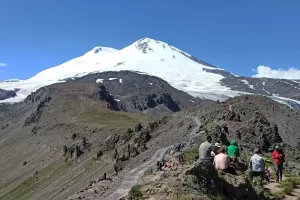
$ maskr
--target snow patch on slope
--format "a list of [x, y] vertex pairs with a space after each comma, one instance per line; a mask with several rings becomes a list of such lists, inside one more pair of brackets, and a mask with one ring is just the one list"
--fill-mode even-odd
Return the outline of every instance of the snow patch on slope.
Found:
[[97, 84], [102, 83], [103, 83], [104, 79], [97, 79], [96, 82]]
[[249, 88], [254, 89], [254, 86], [250, 84], [247, 80], [241, 80], [242, 82], [249, 86]]

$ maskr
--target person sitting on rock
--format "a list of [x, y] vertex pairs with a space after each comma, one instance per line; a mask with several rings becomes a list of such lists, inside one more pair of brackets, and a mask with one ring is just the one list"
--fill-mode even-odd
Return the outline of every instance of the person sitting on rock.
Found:
[[226, 173], [230, 173], [231, 174], [236, 175], [236, 173], [233, 167], [230, 166], [230, 158], [227, 154], [227, 148], [226, 146], [222, 146], [221, 148], [220, 146], [219, 152], [214, 158], [213, 164], [216, 170], [221, 170]]
[[211, 156], [213, 157], [218, 154], [219, 154], [219, 150], [221, 146], [220, 143], [215, 143], [215, 144], [212, 151], [211, 152]]
[[276, 179], [277, 183], [278, 181], [282, 181], [282, 174], [283, 168], [283, 164], [285, 160], [285, 155], [281, 148], [280, 148], [278, 144], [277, 146], [276, 144], [275, 149], [272, 154], [272, 158], [274, 162], [275, 166], [276, 175]]
[[250, 179], [253, 180], [253, 177], [260, 177], [260, 184], [261, 184], [265, 177], [265, 164], [264, 159], [260, 156], [261, 152], [258, 148], [254, 150], [254, 154], [250, 159], [249, 166], [250, 170], [249, 175], [250, 175]]
[[213, 147], [211, 143], [212, 142], [212, 138], [211, 136], [207, 136], [206, 141], [202, 143], [201, 144], [199, 148], [199, 159], [202, 160], [206, 159], [210, 159], [211, 155], [211, 151], [213, 150]]
[[235, 162], [235, 164], [238, 160], [239, 155], [240, 157], [240, 151], [235, 140], [231, 140], [230, 145], [228, 148], [228, 156], [230, 157], [231, 161]]

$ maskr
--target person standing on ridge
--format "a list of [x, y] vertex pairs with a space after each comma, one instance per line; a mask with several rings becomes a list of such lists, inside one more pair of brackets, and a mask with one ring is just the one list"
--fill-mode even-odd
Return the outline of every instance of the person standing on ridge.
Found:
[[199, 148], [199, 159], [202, 160], [211, 158], [211, 152], [213, 149], [213, 147], [211, 143], [212, 142], [212, 138], [211, 136], [207, 136], [206, 139], [206, 141], [202, 143], [201, 144]]
[[240, 155], [240, 151], [235, 140], [231, 140], [230, 145], [228, 148], [228, 155], [231, 159], [231, 161], [236, 162], [237, 162], [238, 159], [237, 159]]
[[276, 144], [275, 149], [272, 154], [272, 158], [274, 162], [275, 166], [276, 176], [276, 181], [279, 182], [277, 181], [282, 181], [282, 174], [283, 168], [283, 164], [285, 161], [285, 155], [282, 149], [277, 145]]

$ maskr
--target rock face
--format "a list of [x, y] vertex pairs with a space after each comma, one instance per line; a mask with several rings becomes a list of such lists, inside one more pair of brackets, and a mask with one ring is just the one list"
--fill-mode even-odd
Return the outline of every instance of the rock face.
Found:
[[116, 110], [122, 110], [128, 112], [141, 112], [152, 115], [158, 115], [175, 112], [197, 106], [210, 105], [214, 103], [212, 100], [202, 100], [193, 97], [184, 92], [178, 90], [171, 86], [165, 81], [157, 77], [137, 73], [130, 71], [121, 71], [119, 72], [106, 72], [95, 74], [91, 74], [73, 81], [79, 83], [87, 83], [98, 84], [100, 89], [99, 96], [100, 94], [100, 99], [104, 99], [109, 103], [109, 107]]
[[9, 98], [14, 97], [16, 96], [16, 92], [12, 90], [8, 90], [0, 89], [0, 100], [4, 100]]
[[201, 188], [202, 188], [207, 191], [201, 191], [206, 194], [211, 193], [218, 193], [219, 191], [219, 182], [218, 173], [215, 169], [211, 162], [208, 160], [203, 160], [196, 163], [195, 163], [194, 167], [191, 168], [186, 171], [186, 175], [193, 175], [197, 177]]
[[[36, 109], [25, 121], [24, 126], [28, 126], [30, 125], [38, 122], [42, 114], [44, 109], [51, 100], [51, 97], [49, 96], [45, 96], [47, 97], [43, 97], [43, 99], [40, 99], [39, 97], [39, 101], [40, 101]], [[33, 100], [29, 95], [28, 99]], [[34, 101], [38, 101], [38, 100], [34, 100]]]
[[216, 196], [218, 194], [224, 198], [222, 199], [266, 199], [263, 195], [257, 194], [255, 190], [252, 186], [250, 182], [244, 177], [240, 176], [233, 176], [229, 174], [225, 174], [216, 170], [215, 170], [213, 166], [209, 160], [204, 160], [199, 162], [198, 162], [191, 168], [186, 171], [186, 175], [195, 175], [198, 179], [198, 183], [204, 194], [212, 194]]
[[100, 100], [107, 102], [107, 107], [112, 110], [119, 111], [121, 110], [118, 104], [112, 95], [110, 95], [108, 91], [106, 89], [104, 85], [100, 85], [102, 86], [99, 86], [100, 91], [99, 92], [99, 96]]

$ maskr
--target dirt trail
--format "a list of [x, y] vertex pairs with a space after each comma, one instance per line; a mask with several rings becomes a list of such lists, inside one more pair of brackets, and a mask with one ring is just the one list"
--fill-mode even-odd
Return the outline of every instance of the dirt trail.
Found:
[[[270, 184], [264, 185], [264, 188], [270, 190], [271, 193], [276, 193], [281, 191], [282, 189], [282, 188], [279, 183], [275, 182], [271, 182]], [[282, 200], [297, 200], [300, 195], [300, 188], [298, 185], [298, 187], [293, 189], [292, 194], [294, 195], [290, 196], [292, 195], [286, 195], [284, 199]], [[287, 178], [283, 176], [283, 180], [287, 179]]]
[[[160, 160], [164, 155], [166, 151], [172, 147], [173, 146], [170, 146], [157, 150], [150, 160], [135, 168], [131, 170], [126, 174], [124, 175], [123, 180], [117, 190], [104, 200], [118, 200], [123, 197], [127, 195], [130, 190], [138, 181], [145, 171], [146, 171], [152, 167], [156, 160]], [[194, 120], [197, 125], [187, 136], [188, 137], [188, 141], [189, 143], [192, 139], [192, 138], [198, 135], [197, 131], [198, 131], [201, 125], [201, 123], [199, 119], [195, 117]]]

